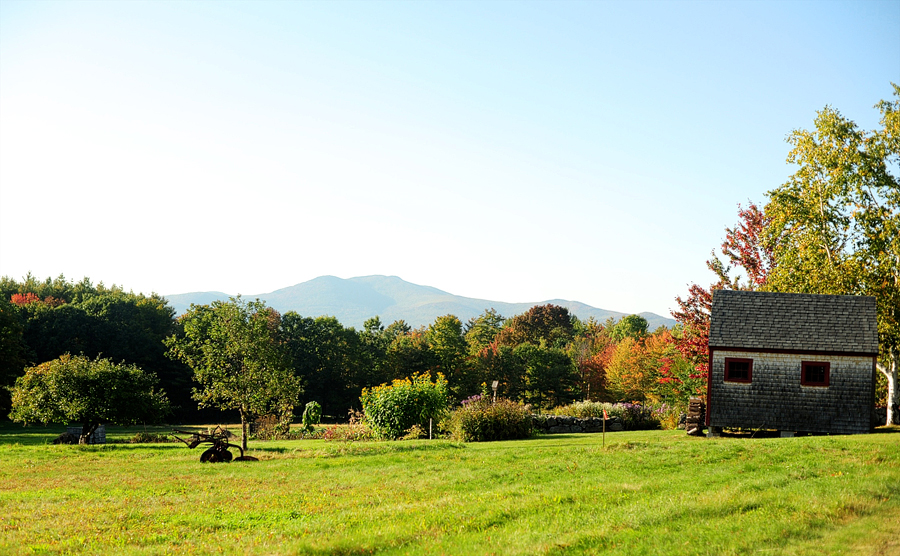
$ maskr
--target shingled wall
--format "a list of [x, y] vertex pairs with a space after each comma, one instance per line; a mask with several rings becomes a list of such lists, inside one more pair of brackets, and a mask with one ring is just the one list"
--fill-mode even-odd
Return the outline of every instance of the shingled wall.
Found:
[[[872, 357], [860, 356], [829, 356], [718, 350], [713, 352], [709, 412], [710, 427], [757, 428], [822, 433], [851, 434], [871, 432], [872, 428], [874, 370]], [[801, 386], [801, 361], [830, 361], [830, 385], [826, 387]], [[724, 382], [724, 363], [726, 357], [753, 359], [752, 383]]]

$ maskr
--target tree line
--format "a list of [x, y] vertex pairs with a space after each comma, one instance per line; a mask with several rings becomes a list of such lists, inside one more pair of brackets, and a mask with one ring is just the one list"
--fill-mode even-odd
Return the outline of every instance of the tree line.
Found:
[[[92, 284], [88, 278], [76, 283], [60, 278], [40, 280], [30, 275], [19, 281], [7, 277], [0, 280], [2, 323], [3, 385], [10, 386], [27, 368], [70, 354], [135, 365], [156, 375], [180, 421], [213, 417], [212, 409], [235, 409], [244, 420], [263, 414], [289, 414], [311, 400], [320, 403], [324, 414], [341, 418], [350, 409], [359, 409], [361, 390], [418, 374], [445, 375], [452, 398], [459, 400], [488, 391], [497, 380], [499, 396], [545, 409], [577, 400], [686, 402], [687, 396], [702, 390], [702, 381], [676, 347], [679, 329], [648, 331], [646, 320], [636, 314], [603, 323], [580, 320], [563, 307], [542, 304], [509, 319], [490, 308], [464, 324], [454, 315], [439, 316], [431, 325], [413, 328], [401, 320], [385, 325], [378, 316], [367, 320], [361, 330], [343, 326], [334, 316], [306, 317], [291, 311], [281, 314], [261, 302], [239, 298], [191, 308], [177, 319], [165, 299]], [[249, 392], [226, 392], [223, 386], [239, 374], [268, 395], [256, 396]], [[9, 410], [9, 397], [4, 400], [4, 416]]]

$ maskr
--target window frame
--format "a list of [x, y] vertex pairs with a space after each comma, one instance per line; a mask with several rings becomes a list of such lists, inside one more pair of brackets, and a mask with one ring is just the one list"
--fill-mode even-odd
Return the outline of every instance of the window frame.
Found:
[[[743, 358], [725, 357], [724, 366], [723, 378], [725, 382], [748, 384], [752, 382], [753, 360], [752, 358]], [[734, 378], [729, 376], [729, 363], [748, 363], [747, 376], [746, 378]]]
[[[800, 382], [801, 386], [812, 387], [819, 387], [826, 388], [830, 386], [830, 362], [824, 361], [801, 361], [801, 365]], [[824, 381], [811, 381], [807, 380], [807, 368], [813, 366], [819, 367], [820, 366], [824, 367]]]

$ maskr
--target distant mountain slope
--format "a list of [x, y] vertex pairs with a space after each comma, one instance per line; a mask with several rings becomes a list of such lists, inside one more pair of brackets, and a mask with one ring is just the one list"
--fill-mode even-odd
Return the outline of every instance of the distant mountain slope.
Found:
[[[385, 325], [401, 318], [413, 327], [432, 324], [436, 317], [448, 314], [456, 315], [463, 323], [492, 307], [506, 318], [523, 313], [533, 306], [550, 303], [568, 308], [570, 312], [585, 320], [592, 317], [601, 322], [611, 317], [618, 319], [627, 314], [595, 308], [579, 302], [557, 299], [531, 303], [507, 303], [457, 296], [432, 287], [413, 284], [394, 276], [369, 276], [343, 279], [332, 276], [324, 276], [269, 293], [243, 296], [250, 299], [259, 298], [282, 313], [293, 310], [302, 315], [314, 317], [325, 315], [336, 317], [344, 326], [351, 326], [360, 329], [367, 318], [379, 316]], [[221, 292], [196, 292], [166, 296], [178, 315], [184, 313], [191, 304], [207, 304], [217, 299], [226, 300], [230, 296]], [[676, 321], [648, 312], [638, 313], [647, 320], [651, 330], [663, 325], [671, 327]]]

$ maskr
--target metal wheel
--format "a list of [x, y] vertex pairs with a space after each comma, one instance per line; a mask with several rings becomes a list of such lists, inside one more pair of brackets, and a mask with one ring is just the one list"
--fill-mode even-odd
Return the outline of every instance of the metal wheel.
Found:
[[217, 462], [218, 460], [215, 447], [211, 447], [203, 452], [200, 457], [200, 461], [204, 463], [209, 462]]

